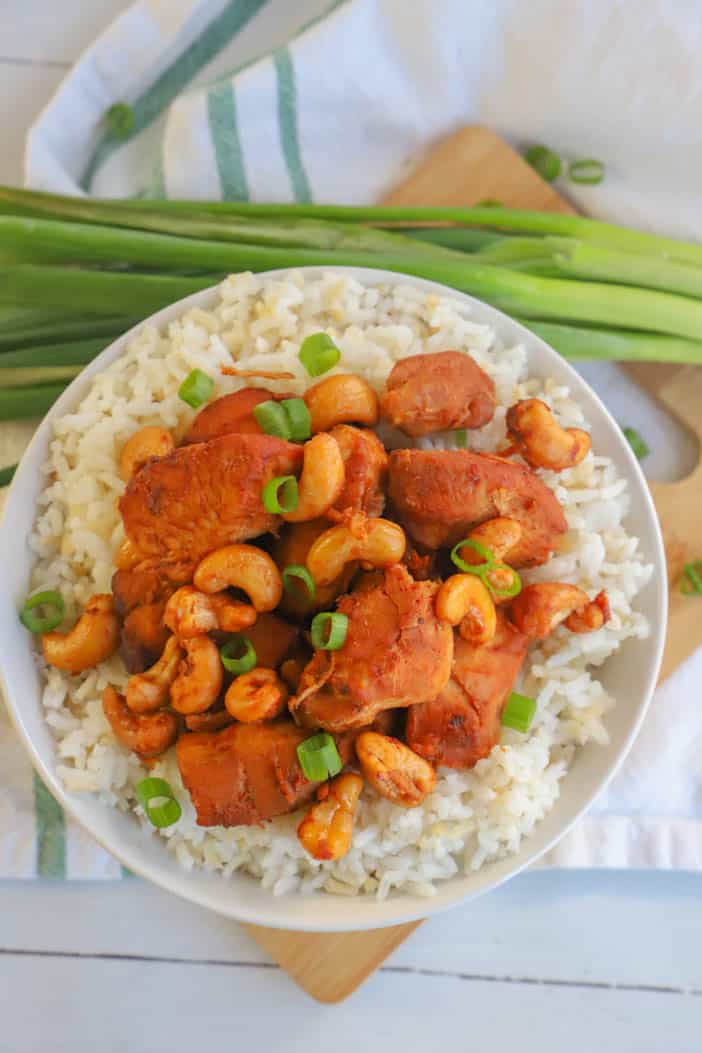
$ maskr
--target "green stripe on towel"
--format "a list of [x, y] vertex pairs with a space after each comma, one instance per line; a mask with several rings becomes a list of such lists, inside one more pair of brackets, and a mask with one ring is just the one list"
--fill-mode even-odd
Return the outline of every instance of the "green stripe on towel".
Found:
[[66, 877], [65, 858], [65, 819], [63, 811], [39, 777], [35, 771], [33, 781], [37, 834], [37, 872], [40, 877], [47, 878], [62, 879]]
[[279, 131], [282, 151], [287, 165], [295, 200], [300, 203], [308, 203], [312, 200], [310, 188], [301, 153], [298, 133], [297, 110], [297, 97], [295, 71], [290, 53], [287, 48], [281, 48], [273, 57], [277, 80], [277, 90]]
[[[155, 121], [192, 80], [246, 25], [269, 0], [231, 0], [224, 9], [190, 45], [157, 79], [150, 88], [131, 104], [134, 118], [134, 123], [126, 141], [132, 139]], [[124, 144], [125, 140], [116, 140], [108, 134], [103, 134], [85, 171], [81, 184], [83, 189], [88, 190], [97, 171], [108, 158]]]
[[228, 81], [209, 91], [207, 99], [208, 122], [215, 155], [221, 189], [221, 196], [226, 200], [249, 200], [249, 190], [243, 162], [238, 126], [235, 91], [233, 84]]

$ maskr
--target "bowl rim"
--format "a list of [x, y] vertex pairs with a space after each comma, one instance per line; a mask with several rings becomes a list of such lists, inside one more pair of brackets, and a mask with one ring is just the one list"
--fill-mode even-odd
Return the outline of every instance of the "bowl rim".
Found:
[[[336, 932], [366, 930], [419, 921], [497, 888], [545, 855], [573, 827], [607, 786], [630, 750], [642, 724], [657, 681], [663, 655], [667, 619], [668, 593], [664, 545], [653, 499], [639, 463], [609, 411], [584, 378], [545, 341], [505, 313], [468, 294], [442, 284], [399, 272], [363, 267], [315, 266], [277, 269], [258, 273], [257, 278], [280, 278], [297, 272], [311, 278], [330, 273], [347, 275], [367, 284], [411, 285], [424, 291], [461, 300], [477, 312], [476, 323], [490, 325], [499, 334], [507, 328], [515, 341], [524, 343], [529, 361], [530, 347], [539, 348], [573, 388], [576, 402], [584, 395], [613, 426], [613, 434], [618, 434], [619, 452], [627, 470], [622, 472], [642, 499], [650, 531], [651, 559], [658, 582], [658, 609], [651, 625], [648, 675], [625, 737], [596, 786], [542, 844], [491, 863], [472, 874], [460, 873], [438, 882], [439, 892], [432, 899], [397, 892], [380, 901], [370, 896], [343, 897], [314, 893], [276, 897], [269, 891], [266, 901], [287, 901], [291, 906], [284, 920], [240, 899], [233, 906], [219, 902], [216, 891], [224, 877], [218, 872], [211, 883], [190, 883], [190, 872], [180, 867], [177, 875], [141, 859], [138, 845], [116, 848], [100, 822], [90, 821], [80, 814], [78, 801], [63, 787], [55, 770], [57, 762], [55, 750], [50, 760], [44, 757], [22, 720], [23, 707], [35, 704], [41, 708], [41, 697], [24, 703], [18, 698], [4, 662], [0, 662], [0, 681], [10, 719], [38, 775], [62, 808], [108, 852], [132, 872], [189, 901], [243, 923], [295, 931]], [[24, 503], [22, 486], [40, 447], [47, 451], [54, 421], [69, 412], [86, 395], [95, 376], [123, 353], [131, 338], [145, 325], [162, 328], [191, 308], [214, 302], [222, 282], [161, 308], [110, 343], [67, 387], [39, 424], [18, 465], [0, 520], [0, 544], [7, 529], [11, 509]], [[332, 922], [324, 916], [335, 914], [329, 904], [359, 905], [358, 916]], [[295, 904], [326, 905], [321, 917], [295, 917]], [[561, 797], [560, 793], [550, 812], [557, 810]], [[532, 834], [523, 839], [530, 846]], [[477, 880], [478, 887], [466, 887]], [[29, 567], [33, 562], [28, 548]]]

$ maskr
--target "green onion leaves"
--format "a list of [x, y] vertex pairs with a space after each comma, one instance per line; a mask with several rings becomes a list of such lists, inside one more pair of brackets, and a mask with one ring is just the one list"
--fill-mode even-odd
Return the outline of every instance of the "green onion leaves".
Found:
[[568, 167], [568, 176], [571, 182], [578, 184], [593, 185], [597, 185], [603, 181], [605, 172], [605, 167], [602, 161], [588, 158], [589, 159], [582, 159], [571, 162]]
[[702, 595], [702, 560], [699, 560], [685, 564], [680, 582], [680, 590], [683, 595]]
[[518, 731], [524, 734], [528, 732], [537, 708], [536, 700], [531, 697], [512, 692], [509, 696], [502, 713], [501, 720], [502, 725]]
[[646, 442], [637, 430], [631, 427], [623, 427], [622, 430], [633, 452], [638, 460], [642, 460], [650, 453], [650, 449]]
[[341, 357], [341, 352], [328, 335], [323, 331], [306, 337], [300, 348], [298, 357], [308, 373], [311, 377], [319, 377], [337, 365]]
[[314, 617], [311, 624], [311, 638], [313, 646], [317, 649], [326, 650], [338, 650], [344, 645], [348, 628], [348, 617], [341, 612], [321, 612]]
[[193, 409], [197, 409], [205, 403], [211, 396], [214, 385], [213, 380], [205, 373], [198, 369], [194, 369], [181, 384], [178, 393], [180, 399], [190, 405]]
[[313, 735], [297, 746], [297, 755], [305, 777], [310, 781], [323, 781], [334, 776], [340, 772], [343, 766], [333, 737], [327, 731]]
[[265, 433], [289, 441], [304, 441], [311, 436], [311, 421], [310, 414], [304, 399], [296, 397], [285, 399], [279, 402], [272, 400], [267, 400], [254, 407], [253, 414], [258, 424]]
[[[522, 584], [519, 574], [505, 563], [497, 562], [492, 551], [473, 539], [465, 538], [457, 543], [452, 549], [450, 557], [455, 566], [464, 573], [472, 574], [480, 578], [483, 583], [493, 596], [499, 598], [512, 598], [521, 592]], [[465, 547], [473, 549], [483, 559], [483, 563], [473, 564], [469, 563], [461, 557], [460, 552]]]
[[257, 655], [252, 643], [248, 638], [242, 635], [235, 635], [226, 642], [220, 649], [220, 656], [223, 668], [237, 676], [247, 672], [256, 667]]
[[0, 469], [0, 487], [4, 487], [10, 484], [14, 476], [16, 470], [18, 466], [16, 464]]
[[293, 599], [306, 604], [314, 600], [316, 589], [314, 581], [306, 566], [292, 564], [285, 567], [282, 572], [281, 577], [284, 589]]
[[137, 799], [143, 808], [148, 819], [156, 828], [165, 828], [172, 825], [180, 819], [182, 812], [181, 807], [174, 795], [169, 783], [164, 779], [153, 777], [147, 777], [139, 782], [135, 787]]
[[118, 102], [109, 107], [106, 111], [103, 118], [104, 124], [109, 135], [113, 138], [122, 141], [128, 138], [134, 126], [134, 110], [127, 104], [122, 102]]
[[551, 149], [543, 145], [536, 145], [526, 150], [524, 154], [524, 158], [529, 165], [536, 170], [541, 177], [547, 182], [552, 182], [561, 174], [561, 160], [558, 154], [554, 153]]
[[[48, 632], [56, 628], [63, 619], [65, 611], [65, 604], [63, 598], [59, 592], [54, 590], [48, 590], [36, 593], [27, 599], [20, 614], [20, 619], [22, 623], [30, 632], [38, 634]], [[43, 608], [43, 613], [39, 610], [36, 608]]]
[[292, 512], [297, 508], [299, 497], [297, 479], [292, 474], [287, 476], [275, 477], [265, 484], [262, 491], [262, 502], [267, 512], [274, 514], [282, 514]]

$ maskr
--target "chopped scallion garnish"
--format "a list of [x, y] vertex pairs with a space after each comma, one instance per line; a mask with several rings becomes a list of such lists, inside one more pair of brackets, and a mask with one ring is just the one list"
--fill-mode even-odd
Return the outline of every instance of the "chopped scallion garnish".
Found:
[[294, 511], [298, 504], [299, 498], [297, 479], [292, 475], [275, 477], [263, 486], [262, 499], [264, 507], [269, 513], [276, 514], [288, 513]]
[[297, 753], [298, 759], [306, 778], [310, 781], [323, 781], [338, 774], [343, 767], [334, 738], [327, 731], [313, 735], [297, 746]]
[[256, 405], [253, 410], [253, 414], [258, 424], [265, 433], [288, 441], [291, 437], [289, 417], [281, 403], [271, 400], [267, 400]]
[[299, 350], [299, 359], [310, 376], [317, 377], [322, 375], [337, 365], [341, 357], [341, 352], [330, 337], [325, 332], [319, 332], [306, 337]]
[[458, 429], [453, 432], [454, 443], [456, 448], [463, 449], [467, 448], [468, 439], [467, 430], [465, 429]]
[[702, 595], [702, 560], [699, 560], [685, 564], [680, 582], [680, 591], [685, 595]]
[[650, 453], [650, 449], [646, 442], [637, 430], [631, 427], [623, 427], [622, 430], [631, 448], [638, 460], [642, 460]]
[[321, 612], [315, 616], [311, 624], [311, 638], [313, 646], [317, 649], [330, 650], [339, 650], [343, 645], [346, 638], [348, 626], [348, 617], [342, 613]]
[[173, 825], [181, 816], [182, 812], [181, 807], [174, 795], [169, 783], [164, 779], [153, 777], [147, 777], [138, 783], [135, 788], [137, 799], [142, 806], [150, 822], [157, 828], [163, 828]]
[[309, 411], [304, 399], [300, 398], [282, 399], [280, 404], [287, 418], [289, 431], [289, 438], [293, 441], [304, 441], [311, 437], [311, 419]]
[[293, 599], [307, 603], [314, 599], [316, 589], [314, 581], [306, 566], [292, 564], [285, 567], [282, 572], [281, 577], [284, 589]]
[[509, 696], [502, 713], [501, 720], [502, 725], [513, 729], [525, 734], [529, 729], [537, 708], [536, 700], [530, 697], [513, 692]]
[[118, 102], [109, 107], [106, 111], [103, 119], [108, 133], [114, 138], [120, 140], [124, 140], [128, 137], [134, 126], [134, 112], [131, 106], [123, 102]]
[[527, 150], [524, 154], [524, 158], [538, 173], [546, 182], [553, 182], [559, 175], [561, 171], [561, 160], [559, 156], [547, 147], [543, 145], [535, 145]]
[[[44, 633], [55, 629], [63, 619], [65, 611], [65, 605], [62, 595], [56, 590], [46, 590], [34, 594], [27, 599], [20, 614], [20, 619], [23, 625], [32, 633]], [[37, 612], [36, 608], [44, 608], [44, 613]]]
[[183, 381], [178, 391], [179, 398], [196, 410], [208, 400], [212, 393], [214, 385], [213, 380], [205, 373], [199, 369], [194, 369]]
[[574, 161], [569, 164], [568, 171], [569, 178], [573, 183], [582, 184], [595, 185], [601, 183], [604, 177], [605, 171], [605, 166], [601, 161], [589, 158]]
[[249, 671], [255, 667], [257, 662], [257, 656], [254, 646], [246, 636], [240, 635], [235, 635], [226, 642], [220, 649], [220, 656], [222, 664], [226, 670], [238, 676]]
[[[485, 546], [480, 543], [469, 538], [465, 538], [460, 541], [452, 548], [450, 556], [453, 563], [462, 571], [480, 576], [486, 571], [492, 568], [495, 562], [495, 558], [492, 552]], [[465, 547], [470, 548], [477, 552], [485, 562], [478, 564], [470, 564], [460, 557], [460, 552]]]

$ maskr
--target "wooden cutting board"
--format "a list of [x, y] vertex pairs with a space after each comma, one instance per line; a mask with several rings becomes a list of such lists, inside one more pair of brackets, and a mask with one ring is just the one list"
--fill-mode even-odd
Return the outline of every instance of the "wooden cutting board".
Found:
[[[548, 211], [573, 211], [572, 207], [555, 193], [503, 140], [485, 128], [467, 127], [448, 137], [428, 153], [408, 179], [385, 199], [386, 204], [468, 206], [485, 199], [496, 199], [509, 206]], [[306, 992], [321, 1002], [339, 1002], [352, 993], [421, 922], [377, 930], [342, 934], [313, 934], [245, 926], [248, 932]], [[700, 461], [687, 479], [670, 484], [653, 483], [651, 487], [664, 534], [671, 591], [668, 634], [661, 679], [665, 677], [702, 643], [702, 616], [699, 604], [682, 596], [676, 585], [685, 561], [702, 557], [702, 465]], [[702, 442], [702, 368], [647, 365], [626, 366], [640, 385], [657, 398]]]

